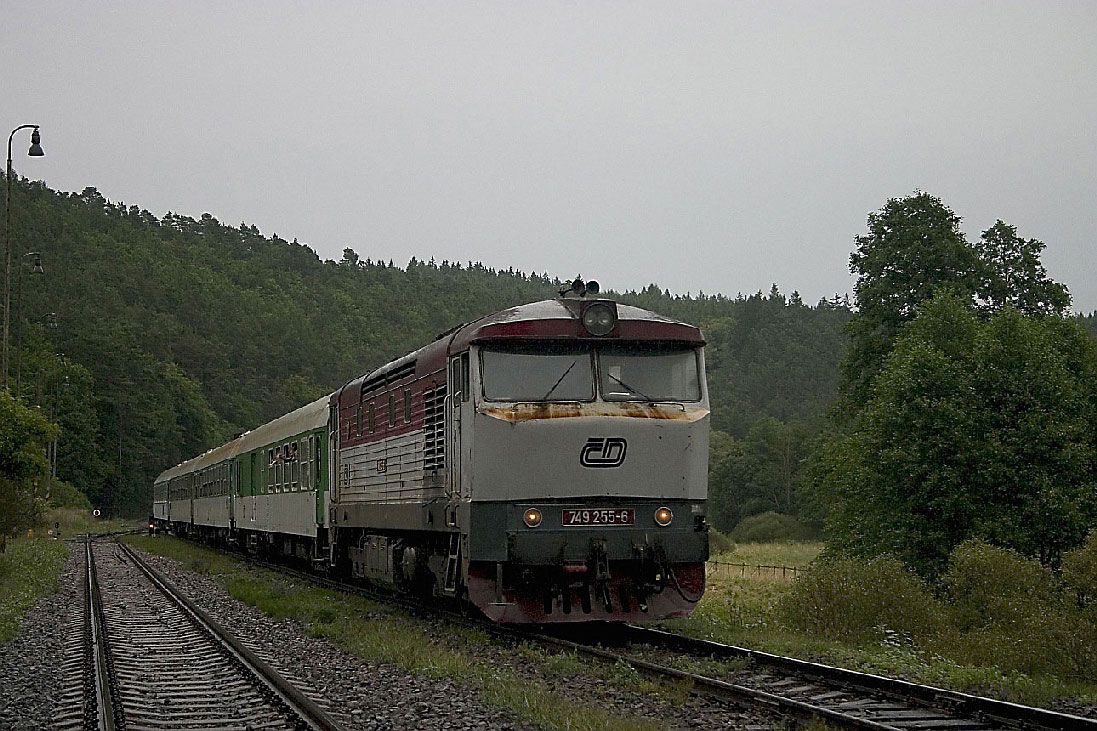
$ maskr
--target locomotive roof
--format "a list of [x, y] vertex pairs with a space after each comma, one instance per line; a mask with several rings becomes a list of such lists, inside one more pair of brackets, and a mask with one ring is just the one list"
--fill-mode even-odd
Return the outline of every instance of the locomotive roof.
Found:
[[[547, 299], [498, 311], [446, 331], [424, 347], [395, 359], [349, 382], [332, 395], [333, 402], [340, 400], [343, 393], [350, 391], [356, 401], [364, 384], [368, 390], [371, 384], [393, 383], [413, 374], [418, 377], [444, 369], [447, 356], [466, 350], [470, 344], [498, 339], [567, 339], [671, 341], [701, 345], [705, 342], [699, 329], [648, 310], [607, 300]], [[610, 337], [592, 338], [583, 328], [580, 318], [580, 302], [607, 301], [616, 307], [619, 325]]]
[[155, 482], [160, 482], [204, 468], [253, 450], [297, 435], [309, 430], [326, 426], [328, 413], [328, 403], [330, 396], [327, 395], [310, 403], [260, 426], [223, 445], [212, 449], [165, 471], [156, 478]]
[[619, 327], [617, 335], [597, 338], [597, 340], [667, 340], [703, 344], [704, 340], [698, 328], [645, 309], [608, 300], [550, 299], [501, 310], [457, 328], [452, 334], [450, 352], [463, 350], [470, 343], [493, 338], [536, 337], [575, 339], [588, 339], [592, 337], [581, 326], [580, 305], [585, 302], [604, 301], [616, 306]]

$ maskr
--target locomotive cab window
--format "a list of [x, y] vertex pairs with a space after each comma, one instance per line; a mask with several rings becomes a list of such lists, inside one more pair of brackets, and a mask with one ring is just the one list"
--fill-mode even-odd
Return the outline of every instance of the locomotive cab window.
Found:
[[460, 357], [460, 377], [461, 401], [467, 402], [471, 391], [470, 376], [470, 356], [468, 352], [463, 352]]
[[494, 401], [591, 401], [594, 397], [593, 355], [590, 346], [583, 344], [550, 344], [541, 343], [534, 345], [518, 345], [502, 348], [485, 349], [481, 351], [481, 376], [485, 398]]
[[650, 401], [695, 402], [701, 400], [701, 386], [698, 356], [696, 349], [652, 344], [603, 345], [598, 351], [599, 385], [602, 397], [605, 401]]

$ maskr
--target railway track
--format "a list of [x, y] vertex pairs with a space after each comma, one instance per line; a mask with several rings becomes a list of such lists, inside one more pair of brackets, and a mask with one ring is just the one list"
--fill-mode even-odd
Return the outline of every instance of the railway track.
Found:
[[885, 677], [677, 634], [649, 627], [626, 625], [619, 629], [629, 643], [650, 645], [696, 657], [724, 660], [745, 660], [759, 675], [776, 678], [771, 684], [788, 689], [782, 678], [802, 679], [799, 698], [809, 699], [822, 693], [828, 696], [816, 703], [824, 707], [847, 707], [855, 713], [865, 713], [879, 719], [888, 717], [887, 709], [874, 710], [871, 703], [860, 709], [854, 696], [857, 692], [879, 697], [885, 706], [897, 703], [912, 706], [910, 710], [938, 708], [949, 714], [937, 726], [931, 717], [917, 728], [975, 729], [965, 723], [981, 723], [983, 728], [998, 726], [1010, 728], [1047, 729], [1096, 729], [1097, 721], [1072, 715]]
[[[337, 591], [395, 604], [417, 615], [427, 613], [461, 623], [471, 623], [495, 637], [516, 642], [533, 642], [581, 654], [610, 663], [623, 663], [652, 678], [689, 683], [693, 693], [741, 706], [759, 707], [796, 724], [822, 721], [830, 727], [903, 731], [918, 729], [937, 731], [989, 731], [993, 729], [1019, 729], [1067, 731], [1097, 730], [1095, 721], [1078, 716], [981, 697], [684, 636], [652, 628], [632, 625], [602, 625], [592, 631], [567, 625], [539, 631], [499, 625], [452, 610], [427, 607], [408, 598], [250, 557], [253, 564]], [[722, 678], [674, 668], [672, 664], [683, 657], [698, 660], [739, 660], [743, 669]]]
[[118, 542], [85, 541], [84, 680], [83, 728], [112, 729], [139, 728], [299, 729], [334, 730], [340, 727], [317, 705], [224, 630], [128, 548]]
[[[838, 727], [869, 729], [963, 731], [987, 731], [991, 729], [1097, 730], [1097, 722], [1077, 716], [997, 700], [698, 639], [641, 626], [625, 625], [600, 630], [598, 642], [563, 636], [572, 632], [533, 635], [541, 641], [614, 662], [625, 662], [646, 675], [690, 681], [695, 691], [706, 695], [767, 706], [782, 715], [801, 721], [817, 719]], [[667, 659], [657, 662], [649, 659], [653, 649], [698, 660], [743, 660], [742, 666], [725, 679], [672, 668]], [[627, 647], [624, 653], [607, 647]]]

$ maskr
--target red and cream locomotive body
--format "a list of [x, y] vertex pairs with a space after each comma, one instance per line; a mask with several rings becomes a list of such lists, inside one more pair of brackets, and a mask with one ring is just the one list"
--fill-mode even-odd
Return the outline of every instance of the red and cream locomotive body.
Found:
[[709, 413], [701, 334], [697, 328], [608, 300], [576, 296], [513, 307], [452, 330], [429, 345], [343, 386], [330, 399], [329, 551], [334, 564], [345, 558], [347, 570], [358, 577], [465, 599], [498, 622], [536, 622], [652, 619], [687, 615], [703, 592], [707, 541], [705, 517]]

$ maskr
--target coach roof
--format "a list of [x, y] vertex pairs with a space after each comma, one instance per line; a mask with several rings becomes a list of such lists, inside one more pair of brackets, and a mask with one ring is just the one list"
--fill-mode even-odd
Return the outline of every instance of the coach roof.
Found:
[[325, 396], [287, 414], [260, 426], [221, 446], [212, 449], [165, 471], [156, 478], [157, 483], [196, 471], [232, 458], [240, 454], [288, 439], [310, 430], [326, 426], [327, 422], [329, 396]]

